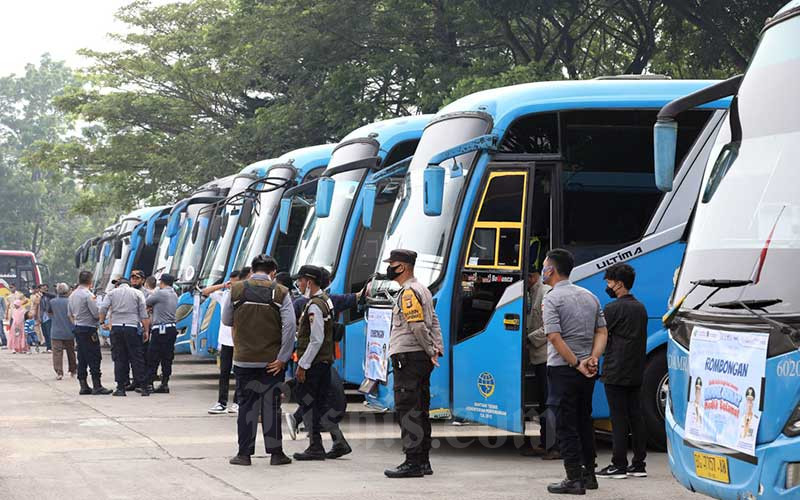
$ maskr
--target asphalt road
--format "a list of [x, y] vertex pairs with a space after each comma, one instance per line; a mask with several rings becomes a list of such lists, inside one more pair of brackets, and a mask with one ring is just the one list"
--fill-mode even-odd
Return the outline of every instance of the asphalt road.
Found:
[[[348, 416], [342, 427], [355, 452], [339, 460], [269, 467], [260, 435], [252, 467], [230, 466], [228, 460], [236, 450], [235, 415], [211, 416], [205, 411], [216, 401], [216, 365], [183, 355], [176, 359], [170, 395], [154, 395], [145, 399], [134, 393], [125, 398], [78, 395], [78, 383], [73, 379], [55, 380], [50, 354], [14, 355], [3, 349], [0, 354], [0, 499], [164, 499], [205, 498], [312, 499], [331, 498], [354, 499], [524, 499], [556, 497], [546, 493], [546, 484], [563, 478], [562, 464], [519, 456], [513, 436], [481, 426], [458, 426], [438, 421], [434, 427], [433, 476], [408, 480], [386, 480], [381, 471], [402, 461], [397, 429], [389, 416], [370, 412], [357, 402], [351, 402]], [[666, 454], [652, 452], [648, 459], [648, 479], [603, 480], [599, 490], [588, 492], [587, 497], [602, 499], [701, 498], [683, 489], [669, 474]], [[104, 349], [104, 385], [113, 386], [110, 353]], [[306, 441], [284, 440], [286, 454], [304, 450]], [[610, 454], [607, 445], [601, 445], [599, 465], [609, 464]], [[290, 412], [295, 406], [286, 404], [283, 409]]]

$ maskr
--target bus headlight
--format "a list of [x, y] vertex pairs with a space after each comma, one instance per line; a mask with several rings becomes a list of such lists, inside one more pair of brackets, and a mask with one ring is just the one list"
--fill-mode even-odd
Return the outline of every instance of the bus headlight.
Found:
[[211, 321], [212, 321], [213, 315], [217, 307], [217, 302], [212, 300], [208, 307], [201, 323], [200, 330], [202, 331], [207, 330], [210, 325]]
[[783, 432], [786, 436], [791, 437], [795, 437], [800, 435], [800, 406], [798, 404], [787, 421], [786, 425], [784, 427]]
[[800, 483], [800, 462], [795, 462], [791, 463], [786, 463], [786, 476], [785, 487], [787, 490], [799, 485]]
[[191, 315], [193, 307], [192, 304], [182, 304], [177, 307], [176, 312], [176, 322], [179, 322]]

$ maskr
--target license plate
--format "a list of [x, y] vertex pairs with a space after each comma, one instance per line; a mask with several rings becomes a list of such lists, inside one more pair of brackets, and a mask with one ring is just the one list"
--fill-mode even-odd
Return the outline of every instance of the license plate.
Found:
[[730, 483], [727, 457], [718, 456], [699, 452], [694, 452], [695, 469], [698, 477], [724, 483]]

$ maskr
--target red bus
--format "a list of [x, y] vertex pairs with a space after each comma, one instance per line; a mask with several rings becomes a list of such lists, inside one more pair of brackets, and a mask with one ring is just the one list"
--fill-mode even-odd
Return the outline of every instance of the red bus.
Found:
[[9, 286], [14, 285], [20, 291], [27, 295], [33, 287], [42, 283], [42, 276], [39, 269], [40, 265], [36, 261], [35, 255], [32, 252], [24, 251], [0, 250], [0, 297], [4, 297], [9, 294]]

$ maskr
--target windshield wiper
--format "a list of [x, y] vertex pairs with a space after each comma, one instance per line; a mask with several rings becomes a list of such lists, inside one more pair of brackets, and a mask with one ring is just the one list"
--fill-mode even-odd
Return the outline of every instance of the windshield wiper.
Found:
[[790, 325], [765, 316], [757, 311], [759, 309], [766, 312], [766, 308], [783, 302], [782, 299], [777, 298], [773, 299], [757, 299], [741, 300], [711, 304], [711, 307], [735, 310], [739, 310], [744, 309], [754, 316], [778, 329], [779, 332], [789, 337], [793, 344], [797, 347], [800, 340], [800, 330]]
[[687, 298], [700, 286], [714, 288], [711, 293], [707, 295], [704, 299], [692, 309], [697, 310], [719, 291], [723, 289], [741, 287], [751, 284], [753, 280], [707, 279], [702, 279], [691, 282], [692, 288], [682, 297], [674, 305], [662, 318], [662, 323], [667, 327], [671, 326], [672, 321]]

